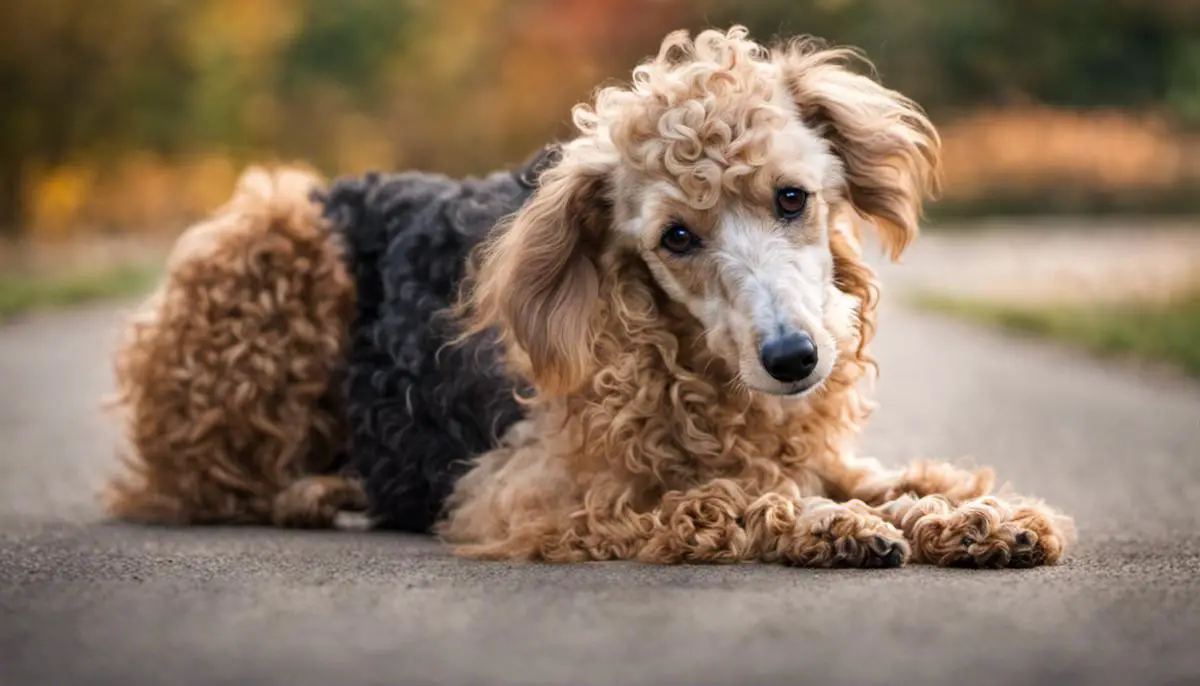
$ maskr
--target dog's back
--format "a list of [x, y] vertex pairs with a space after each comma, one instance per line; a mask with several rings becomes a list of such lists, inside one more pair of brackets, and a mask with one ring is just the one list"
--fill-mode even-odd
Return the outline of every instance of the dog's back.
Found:
[[348, 413], [351, 456], [366, 485], [372, 515], [379, 526], [425, 532], [431, 527], [456, 480], [466, 469], [469, 458], [491, 448], [507, 428], [522, 416], [511, 379], [505, 374], [492, 341], [486, 335], [455, 343], [456, 327], [448, 313], [466, 273], [470, 253], [504, 217], [516, 211], [531, 196], [538, 172], [555, 154], [548, 148], [515, 172], [497, 172], [480, 179], [456, 180], [438, 175], [415, 172], [344, 179], [335, 182], [324, 197], [325, 213], [346, 243], [357, 289], [357, 310], [348, 362]]

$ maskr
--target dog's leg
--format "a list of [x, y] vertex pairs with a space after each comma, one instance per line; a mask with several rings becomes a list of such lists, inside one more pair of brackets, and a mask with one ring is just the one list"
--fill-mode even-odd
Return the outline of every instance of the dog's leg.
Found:
[[361, 483], [356, 479], [333, 475], [305, 477], [296, 481], [275, 497], [272, 510], [272, 522], [278, 526], [297, 528], [331, 528], [338, 513], [347, 511], [360, 512], [367, 508], [367, 499]]
[[[766, 562], [815, 567], [892, 567], [901, 565], [909, 558], [909, 546], [902, 533], [862, 502], [838, 503], [822, 497], [800, 498], [795, 491], [752, 495], [740, 484], [730, 479], [717, 479], [699, 488], [665, 493], [652, 511], [637, 510], [618, 492], [602, 493], [595, 490], [549, 517], [524, 516], [519, 522], [507, 521], [484, 536], [462, 536], [468, 516], [463, 509], [451, 514], [448, 528], [444, 528], [459, 555], [481, 559], [532, 559], [553, 562], [572, 562], [592, 560], [635, 560], [657, 564]], [[497, 510], [490, 507], [485, 510], [493, 516]]]
[[791, 500], [776, 496], [765, 496], [750, 506], [744, 520], [746, 529], [761, 548], [756, 556], [763, 561], [811, 567], [899, 567], [910, 558], [910, 547], [901, 532], [860, 501], [837, 503], [826, 498], [814, 497]]
[[[839, 503], [820, 497], [797, 498], [794, 494], [774, 493], [752, 498], [734, 481], [720, 479], [700, 488], [666, 494], [659, 509], [639, 521], [646, 526], [632, 528], [646, 533], [634, 556], [641, 561], [664, 563], [694, 562], [713, 563], [753, 561], [772, 562], [811, 567], [894, 567], [902, 565], [909, 558], [909, 547], [902, 533], [861, 502]], [[604, 527], [607, 535], [615, 527]]]
[[1057, 563], [1074, 540], [1074, 525], [1070, 518], [1036, 500], [1021, 498], [981, 497], [956, 505], [944, 496], [915, 497], [906, 494], [878, 508], [889, 521], [902, 529], [914, 552], [914, 561], [945, 566], [1002, 567], [1028, 567]]
[[886, 470], [872, 460], [851, 460], [826, 473], [833, 488], [870, 505], [890, 523], [903, 531], [913, 550], [914, 561], [928, 564], [991, 567], [1025, 567], [1057, 563], [1074, 540], [1074, 525], [1070, 518], [1036, 500], [1009, 496], [990, 496], [995, 477], [991, 469], [968, 471], [943, 462], [915, 462], [899, 472]]

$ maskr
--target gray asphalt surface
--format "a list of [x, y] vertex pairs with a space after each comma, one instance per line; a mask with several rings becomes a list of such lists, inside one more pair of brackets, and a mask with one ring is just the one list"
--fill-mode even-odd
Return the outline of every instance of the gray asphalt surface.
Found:
[[305, 533], [242, 529], [151, 530], [102, 521], [92, 494], [113, 463], [113, 428], [97, 413], [95, 400], [110, 384], [105, 360], [114, 333], [115, 309], [103, 306], [0, 326], [0, 685], [337, 684], [614, 684], [618, 685], [871, 684], [1200, 684], [1200, 386], [896, 308], [885, 311], [877, 351], [883, 370], [877, 393], [882, 404], [866, 438], [866, 451], [892, 463], [930, 455], [993, 464], [1016, 489], [1045, 497], [1077, 516], [1082, 546], [1066, 566], [1028, 571], [964, 571], [919, 567], [874, 571], [813, 571], [764, 566], [666, 568], [613, 563], [573, 566], [479, 563], [450, 559], [431, 540], [376, 533]]

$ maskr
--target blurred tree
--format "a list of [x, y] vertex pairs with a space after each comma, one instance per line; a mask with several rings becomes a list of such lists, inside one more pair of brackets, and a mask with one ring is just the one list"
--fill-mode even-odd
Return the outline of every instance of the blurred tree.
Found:
[[274, 143], [272, 121], [278, 113], [279, 105], [276, 95], [278, 79], [278, 55], [294, 38], [301, 18], [293, 0], [192, 0], [193, 14], [186, 27], [186, 54], [196, 76], [186, 87], [187, 117], [178, 122], [191, 145], [224, 150], [246, 155], [256, 148]]
[[550, 139], [567, 132], [570, 106], [586, 98], [593, 87], [617, 74], [627, 74], [636, 62], [655, 48], [666, 32], [676, 28], [689, 16], [689, 6], [684, 2], [653, 0], [444, 0], [426, 6], [417, 16], [416, 40], [396, 65], [390, 122], [399, 139], [404, 163], [456, 173], [478, 173], [520, 159]]
[[[272, 147], [280, 153], [303, 158], [326, 169], [336, 169], [341, 158], [337, 147], [354, 144], [344, 139], [355, 136], [354, 128], [369, 126], [379, 119], [391, 99], [388, 94], [391, 65], [409, 45], [413, 12], [408, 0], [343, 0], [336, 4], [321, 0], [298, 0], [299, 25], [294, 37], [281, 51], [279, 58], [279, 76], [276, 95], [287, 107], [275, 121], [280, 137]], [[326, 145], [313, 150], [312, 131], [325, 130], [332, 134]]]
[[300, 0], [298, 9], [301, 16], [300, 26], [293, 39], [281, 52], [280, 92], [285, 98], [301, 94], [313, 80], [336, 84], [345, 92], [353, 97], [352, 105], [368, 109], [377, 103], [390, 59], [406, 45], [405, 28], [410, 25], [411, 11], [407, 2], [392, 0], [344, 0], [335, 4], [322, 0]]
[[182, 86], [192, 76], [186, 58], [180, 51], [182, 33], [188, 14], [188, 3], [133, 0], [107, 0], [103, 2], [82, 2], [67, 0], [6, 0], [0, 4], [0, 91], [5, 101], [0, 110], [0, 233], [18, 229], [23, 215], [23, 179], [37, 167], [51, 167], [73, 156], [112, 155], [137, 144], [167, 149], [177, 145], [185, 133], [179, 126], [187, 107]]
[[1194, 92], [1195, 70], [1189, 62], [1192, 46], [1200, 44], [1200, 3], [1195, 0], [877, 0], [754, 0], [747, 2], [706, 0], [705, 18], [718, 24], [744, 22], [759, 36], [810, 34], [864, 49], [893, 86], [915, 97], [933, 111], [955, 111], [980, 106], [1032, 102], [1062, 106], [1175, 107], [1180, 115]]

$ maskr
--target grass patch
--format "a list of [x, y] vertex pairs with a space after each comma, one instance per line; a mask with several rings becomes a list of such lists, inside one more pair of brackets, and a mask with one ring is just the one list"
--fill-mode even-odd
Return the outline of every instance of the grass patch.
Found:
[[1103, 355], [1122, 355], [1172, 364], [1200, 378], [1200, 289], [1164, 303], [1033, 306], [1007, 304], [926, 294], [913, 298], [918, 306], [958, 316], [973, 321], [1002, 328], [1022, 334], [1050, 338], [1081, 346]]
[[152, 289], [162, 271], [159, 264], [127, 264], [105, 270], [54, 275], [26, 275], [0, 276], [0, 321], [17, 314], [31, 310], [65, 307], [92, 301], [136, 296], [147, 292]]

